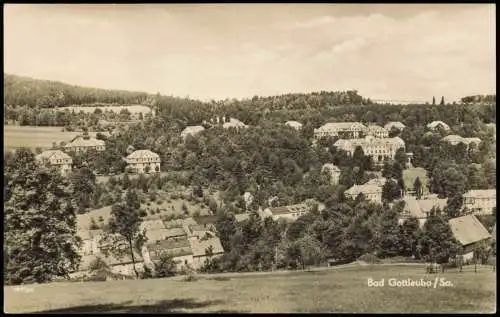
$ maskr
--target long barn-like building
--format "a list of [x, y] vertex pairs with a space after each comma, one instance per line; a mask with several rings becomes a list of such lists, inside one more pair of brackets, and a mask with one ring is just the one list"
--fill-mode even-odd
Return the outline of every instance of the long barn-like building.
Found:
[[362, 139], [343, 139], [337, 140], [334, 145], [339, 149], [343, 150], [347, 152], [351, 155], [353, 155], [356, 148], [359, 146], [363, 149], [364, 154], [372, 157], [374, 162], [377, 164], [382, 164], [386, 159], [390, 160], [394, 159], [397, 150], [401, 148], [405, 149], [405, 144], [403, 140], [399, 137], [389, 138], [376, 138], [372, 136], [367, 136]]

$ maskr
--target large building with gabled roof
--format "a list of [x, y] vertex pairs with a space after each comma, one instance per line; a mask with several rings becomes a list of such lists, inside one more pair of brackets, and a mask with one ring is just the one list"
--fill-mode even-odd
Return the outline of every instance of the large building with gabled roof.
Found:
[[160, 166], [161, 160], [159, 155], [149, 150], [136, 150], [125, 158], [125, 160], [127, 163], [127, 169], [128, 169], [135, 173], [151, 173], [160, 172]]
[[57, 166], [60, 170], [62, 175], [65, 175], [71, 171], [72, 167], [72, 158], [67, 154], [60, 150], [47, 150], [36, 156], [36, 159], [38, 162], [47, 166]]

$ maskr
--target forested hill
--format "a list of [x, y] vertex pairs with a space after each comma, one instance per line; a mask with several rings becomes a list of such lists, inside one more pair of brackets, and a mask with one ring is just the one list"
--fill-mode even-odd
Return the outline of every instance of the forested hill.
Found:
[[98, 103], [127, 105], [128, 104], [141, 104], [145, 103], [150, 95], [144, 92], [139, 92], [93, 88], [77, 86], [55, 81], [36, 79], [4, 73], [4, 105], [24, 106], [25, 105], [32, 107], [51, 108], [75, 105], [81, 105]]

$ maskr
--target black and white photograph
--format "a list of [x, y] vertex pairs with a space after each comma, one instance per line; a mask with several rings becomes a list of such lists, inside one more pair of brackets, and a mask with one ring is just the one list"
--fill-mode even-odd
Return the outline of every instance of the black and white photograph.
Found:
[[403, 4], [293, 3], [89, 4], [3, 4], [4, 125], [3, 290], [5, 313], [67, 314], [264, 313], [496, 313], [496, 7], [494, 3]]

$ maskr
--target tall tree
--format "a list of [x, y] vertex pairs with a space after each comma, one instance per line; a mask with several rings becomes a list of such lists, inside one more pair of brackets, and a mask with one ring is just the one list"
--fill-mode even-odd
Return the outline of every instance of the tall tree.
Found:
[[139, 213], [140, 203], [137, 194], [132, 190], [128, 190], [126, 194], [123, 202], [113, 205], [106, 232], [102, 241], [104, 254], [112, 253], [118, 257], [122, 257], [127, 255], [131, 258], [136, 278], [140, 277], [135, 265], [135, 252], [140, 252], [141, 248], [147, 240], [145, 230], [141, 233], [140, 226], [142, 219]]
[[447, 203], [444, 209], [445, 214], [450, 218], [454, 218], [458, 217], [462, 215], [463, 204], [464, 200], [463, 196], [461, 194], [457, 194], [447, 199]]
[[76, 209], [72, 199], [72, 187], [68, 180], [60, 175], [57, 171], [38, 166], [33, 153], [28, 150], [22, 149], [17, 151], [10, 166], [6, 166], [4, 172], [8, 181], [4, 189], [4, 251], [8, 259], [4, 270], [7, 283], [12, 284], [35, 282], [41, 283], [51, 281], [55, 275], [67, 277], [71, 271], [76, 270], [80, 257], [76, 251], [82, 241], [76, 236]]
[[435, 105], [436, 104], [435, 97], [436, 96], [433, 96], [432, 101], [432, 105]]
[[378, 241], [377, 246], [377, 255], [384, 257], [389, 257], [398, 255], [399, 247], [399, 235], [398, 214], [391, 208], [389, 208], [381, 215], [379, 227], [380, 229]]
[[460, 247], [458, 243], [455, 239], [448, 223], [440, 214], [432, 214], [427, 220], [424, 225], [422, 235], [420, 241], [421, 249], [421, 253], [428, 262], [435, 262], [441, 264], [447, 263], [450, 258], [454, 258], [458, 253]]
[[414, 182], [413, 187], [417, 199], [421, 199], [423, 192], [423, 188], [422, 183], [418, 175]]
[[440, 105], [444, 106], [443, 105], [445, 104], [444, 97], [443, 95], [440, 102]]
[[73, 183], [74, 192], [76, 204], [78, 207], [78, 212], [82, 213], [86, 212], [91, 205], [91, 199], [96, 189], [96, 177], [92, 171], [87, 167], [81, 167], [73, 172], [71, 179]]

